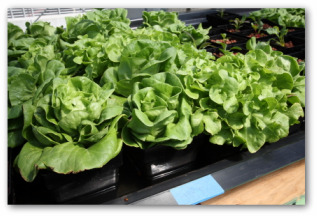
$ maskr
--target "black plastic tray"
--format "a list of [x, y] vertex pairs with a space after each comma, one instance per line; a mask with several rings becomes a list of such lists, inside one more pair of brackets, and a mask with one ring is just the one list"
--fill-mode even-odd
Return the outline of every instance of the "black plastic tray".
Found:
[[45, 170], [40, 170], [38, 175], [33, 182], [29, 183], [24, 181], [21, 177], [19, 173], [13, 170], [13, 161], [16, 154], [15, 149], [9, 151], [9, 164], [8, 168], [9, 172], [8, 179], [9, 185], [8, 200], [8, 204], [83, 204], [99, 203], [109, 198], [114, 198], [119, 178], [119, 169], [122, 164], [122, 154], [120, 154], [103, 167], [82, 172], [75, 174], [69, 174], [67, 175], [59, 174]]
[[[265, 144], [256, 154], [252, 154], [247, 151], [238, 151], [235, 149], [230, 149], [230, 146], [215, 146], [215, 157], [212, 163], [204, 164], [191, 171], [152, 185], [138, 187], [134, 184], [134, 190], [129, 187], [131, 191], [121, 191], [116, 198], [104, 202], [104, 204], [111, 205], [117, 204], [122, 205], [132, 204], [135, 205], [178, 205], [172, 194], [171, 195], [170, 190], [180, 185], [190, 182], [207, 175], [212, 175], [215, 180], [220, 184], [222, 188], [226, 191], [253, 180], [305, 158], [305, 131], [300, 130], [275, 143]], [[126, 184], [129, 182], [121, 182]]]
[[180, 173], [183, 173], [192, 169], [196, 160], [200, 145], [199, 138], [196, 137], [192, 143], [185, 149], [181, 150], [177, 150], [173, 148], [166, 146], [156, 146], [152, 148], [143, 150], [138, 148], [131, 147], [125, 146], [124, 153], [127, 159], [137, 172], [143, 177], [145, 181], [150, 184], [161, 180], [167, 177], [170, 177]]

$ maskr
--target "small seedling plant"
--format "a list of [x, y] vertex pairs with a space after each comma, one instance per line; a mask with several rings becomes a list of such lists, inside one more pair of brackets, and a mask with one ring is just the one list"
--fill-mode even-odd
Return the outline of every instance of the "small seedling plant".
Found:
[[262, 23], [261, 19], [257, 18], [253, 20], [255, 21], [253, 22], [251, 22], [251, 26], [255, 32], [256, 34], [260, 34], [263, 28], [263, 21]]
[[227, 55], [234, 50], [242, 50], [241, 47], [236, 46], [232, 47], [229, 49], [227, 48], [227, 44], [225, 43], [218, 43], [220, 44], [222, 48], [219, 48], [220, 51], [225, 55]]
[[271, 40], [273, 40], [279, 45], [283, 47], [285, 47], [285, 36], [287, 35], [288, 31], [285, 26], [281, 29], [277, 26], [272, 27], [274, 28], [270, 28], [266, 29], [266, 32], [271, 35], [276, 35], [278, 39], [279, 40], [273, 39]]
[[224, 9], [222, 7], [219, 11], [218, 15], [222, 18], [223, 18], [224, 14]]
[[243, 27], [243, 23], [244, 24], [246, 20], [246, 16], [244, 14], [241, 19], [237, 18], [233, 19], [235, 20], [230, 20], [230, 23], [233, 23], [230, 25], [233, 25], [235, 29], [235, 31], [241, 31], [239, 30]]
[[218, 39], [212, 40], [210, 41], [217, 43], [222, 43], [229, 44], [234, 43], [237, 41], [235, 40], [230, 40], [229, 36], [228, 38], [227, 35], [228, 34], [224, 33], [219, 34], [221, 35], [222, 39]]

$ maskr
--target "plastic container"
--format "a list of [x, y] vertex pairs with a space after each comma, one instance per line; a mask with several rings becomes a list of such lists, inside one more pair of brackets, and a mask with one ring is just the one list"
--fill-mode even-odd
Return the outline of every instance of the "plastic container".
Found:
[[133, 166], [146, 182], [149, 184], [155, 183], [159, 181], [176, 175], [191, 170], [195, 166], [195, 162], [197, 157], [197, 153], [200, 145], [197, 141], [193, 141], [186, 149], [181, 150], [177, 150], [171, 147], [165, 146], [157, 146], [144, 150], [137, 148], [125, 146], [125, 155], [133, 165]]
[[57, 173], [44, 170], [39, 177], [43, 180], [45, 187], [52, 197], [57, 203], [94, 203], [101, 197], [105, 200], [109, 194], [109, 198], [112, 197], [115, 191], [119, 176], [119, 169], [122, 164], [122, 155], [120, 154], [104, 166], [100, 168], [89, 170], [75, 174], [57, 174]]
[[236, 147], [234, 147], [231, 145], [221, 145], [213, 144], [209, 142], [210, 135], [204, 134], [203, 133], [200, 137], [200, 143], [202, 143], [198, 153], [198, 159], [197, 163], [202, 167], [206, 165], [215, 163], [218, 161], [234, 155], [238, 155], [241, 153], [241, 149]]

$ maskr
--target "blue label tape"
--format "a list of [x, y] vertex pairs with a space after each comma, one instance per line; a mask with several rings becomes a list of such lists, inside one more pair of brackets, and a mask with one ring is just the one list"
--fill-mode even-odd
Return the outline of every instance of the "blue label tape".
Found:
[[224, 193], [223, 189], [218, 183], [211, 175], [206, 175], [208, 176], [205, 176], [195, 180], [169, 190], [179, 205], [194, 205], [207, 200], [211, 198], [215, 197]]

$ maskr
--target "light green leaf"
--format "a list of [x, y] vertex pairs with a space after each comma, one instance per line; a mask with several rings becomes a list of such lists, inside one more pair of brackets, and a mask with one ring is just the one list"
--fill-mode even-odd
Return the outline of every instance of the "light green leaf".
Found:
[[41, 157], [40, 161], [50, 168], [55, 172], [60, 173], [75, 173], [90, 169], [96, 168], [100, 168], [116, 156], [120, 151], [122, 147], [122, 140], [118, 139], [116, 130], [114, 129], [110, 129], [106, 136], [96, 143], [88, 148], [84, 148], [83, 146], [77, 145], [74, 143], [66, 143], [52, 147], [45, 148]]
[[218, 119], [218, 114], [215, 112], [206, 112], [208, 113], [204, 114], [202, 121], [203, 121], [205, 126], [205, 130], [212, 135], [214, 135], [218, 133], [221, 129], [221, 121], [222, 120]]
[[28, 142], [24, 144], [21, 151], [17, 157], [16, 162], [17, 160], [17, 165], [19, 168], [20, 173], [24, 180], [28, 182], [32, 182], [35, 178], [38, 172], [37, 165], [42, 154], [43, 150], [43, 148], [37, 146]]

